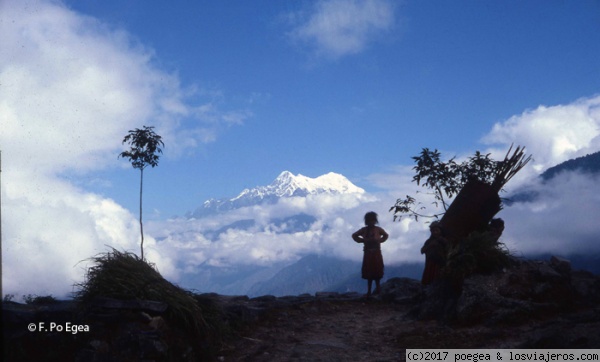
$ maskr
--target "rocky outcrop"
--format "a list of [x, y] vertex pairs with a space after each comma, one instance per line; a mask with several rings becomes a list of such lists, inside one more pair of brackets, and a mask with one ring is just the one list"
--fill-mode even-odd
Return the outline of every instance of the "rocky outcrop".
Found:
[[536, 332], [523, 341], [522, 348], [554, 347], [559, 348], [568, 347], [587, 348], [600, 346], [600, 338], [597, 333], [589, 333], [595, 329], [600, 331], [600, 277], [586, 271], [572, 271], [568, 260], [553, 256], [549, 261], [540, 261], [513, 259], [511, 266], [499, 272], [488, 275], [473, 275], [465, 279], [458, 292], [453, 284], [442, 281], [425, 288], [419, 289], [416, 284], [406, 280], [389, 280], [385, 290], [394, 292], [384, 298], [411, 304], [412, 308], [409, 314], [417, 320], [435, 319], [454, 327], [482, 325], [498, 328], [510, 326], [537, 326]]

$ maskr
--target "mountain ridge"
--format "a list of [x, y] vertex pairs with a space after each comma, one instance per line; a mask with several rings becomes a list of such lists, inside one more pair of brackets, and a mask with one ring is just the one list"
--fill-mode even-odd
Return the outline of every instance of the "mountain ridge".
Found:
[[[554, 166], [550, 167], [540, 174], [539, 178], [543, 184], [550, 182], [560, 175], [569, 172], [579, 172], [588, 176], [592, 176], [600, 174], [600, 151], [585, 156], [579, 157], [562, 162]], [[535, 189], [530, 186], [525, 186], [515, 191], [509, 198], [505, 199], [505, 205], [510, 206], [516, 203], [525, 202], [531, 202], [535, 200], [539, 197], [539, 190]]]
[[559, 173], [571, 171], [579, 171], [584, 173], [593, 174], [600, 173], [600, 151], [585, 156], [579, 157], [565, 161], [547, 169], [540, 176], [545, 182], [557, 176]]
[[186, 217], [191, 218], [201, 217], [209, 214], [225, 212], [243, 207], [266, 203], [276, 203], [280, 198], [297, 196], [304, 197], [310, 195], [331, 194], [329, 195], [358, 193], [363, 194], [365, 190], [355, 185], [344, 176], [340, 174], [332, 172], [313, 178], [305, 176], [301, 174], [295, 175], [287, 170], [280, 173], [275, 180], [266, 186], [257, 186], [253, 188], [246, 188], [233, 198], [210, 199], [205, 201], [202, 206], [193, 211], [186, 214]]

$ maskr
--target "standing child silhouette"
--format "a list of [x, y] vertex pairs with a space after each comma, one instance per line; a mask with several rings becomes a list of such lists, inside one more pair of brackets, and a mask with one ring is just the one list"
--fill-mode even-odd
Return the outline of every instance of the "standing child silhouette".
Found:
[[378, 226], [378, 215], [374, 212], [367, 212], [364, 217], [364, 221], [366, 226], [352, 234], [353, 241], [364, 244], [364, 251], [362, 267], [362, 278], [368, 280], [368, 289], [367, 296], [371, 296], [372, 292], [372, 284], [374, 280], [376, 284], [375, 294], [380, 294], [380, 281], [384, 274], [384, 265], [381, 250], [381, 243], [385, 242], [389, 236], [385, 230]]

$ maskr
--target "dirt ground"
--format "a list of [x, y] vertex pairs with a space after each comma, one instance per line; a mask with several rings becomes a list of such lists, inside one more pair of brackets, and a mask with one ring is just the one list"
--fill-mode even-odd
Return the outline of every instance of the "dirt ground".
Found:
[[317, 301], [275, 311], [239, 340], [220, 360], [225, 361], [397, 361], [403, 359], [405, 351], [399, 347], [393, 331], [402, 317], [403, 312], [393, 305], [372, 300], [353, 302], [337, 302]]
[[506, 331], [500, 332], [480, 327], [456, 329], [445, 326], [435, 321], [416, 321], [406, 316], [409, 307], [372, 299], [361, 298], [353, 301], [338, 302], [316, 301], [276, 310], [222, 352], [219, 361], [404, 361], [406, 348], [472, 348], [503, 345], [507, 338]]

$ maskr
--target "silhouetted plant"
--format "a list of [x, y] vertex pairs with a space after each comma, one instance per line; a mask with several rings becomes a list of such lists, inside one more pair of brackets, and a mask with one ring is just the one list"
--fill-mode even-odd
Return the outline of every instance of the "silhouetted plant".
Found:
[[448, 254], [445, 270], [446, 274], [451, 276], [455, 279], [461, 279], [472, 274], [488, 274], [502, 269], [510, 265], [510, 260], [511, 254], [505, 244], [498, 241], [498, 238], [488, 232], [473, 232], [450, 250]]
[[478, 151], [471, 157], [461, 163], [457, 163], [454, 157], [445, 162], [442, 160], [441, 153], [436, 149], [432, 151], [427, 148], [423, 148], [419, 156], [411, 157], [416, 164], [413, 168], [416, 173], [412, 181], [421, 186], [431, 189], [435, 200], [433, 204], [437, 207], [440, 203], [444, 212], [428, 215], [424, 213], [425, 207], [413, 197], [408, 195], [403, 199], [398, 199], [390, 209], [394, 214], [394, 221], [401, 218], [404, 213], [418, 221], [418, 217], [438, 218], [448, 210], [449, 200], [459, 193], [464, 186], [470, 181], [475, 180], [491, 185], [495, 192], [499, 192], [506, 183], [531, 160], [531, 156], [525, 157], [524, 148], [517, 147], [512, 156], [508, 157], [513, 147], [511, 146], [504, 160], [498, 161], [491, 159], [489, 153], [485, 155]]
[[27, 304], [39, 305], [56, 303], [57, 302], [56, 298], [51, 295], [45, 296], [41, 296], [30, 294], [22, 296], [23, 301]]
[[144, 239], [142, 217], [143, 180], [143, 170], [149, 165], [153, 167], [158, 166], [159, 155], [162, 151], [161, 146], [164, 147], [162, 137], [154, 132], [153, 127], [143, 126], [143, 129], [130, 130], [123, 140], [123, 144], [128, 143], [131, 147], [128, 151], [124, 151], [118, 156], [129, 159], [133, 167], [140, 170], [140, 199], [139, 218], [141, 238], [141, 259], [144, 260], [144, 254], [143, 247]]

